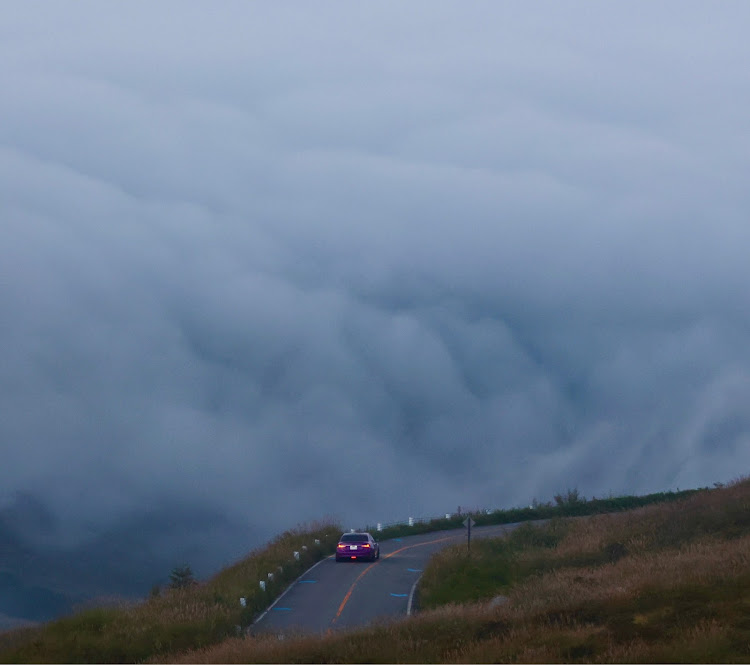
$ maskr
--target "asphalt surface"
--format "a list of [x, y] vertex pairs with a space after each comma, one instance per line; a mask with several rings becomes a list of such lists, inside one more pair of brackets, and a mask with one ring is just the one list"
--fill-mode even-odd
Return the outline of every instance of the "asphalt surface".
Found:
[[[375, 562], [353, 561], [336, 563], [332, 556], [315, 565], [285, 591], [277, 600], [251, 627], [251, 633], [273, 633], [281, 635], [319, 633], [364, 626], [373, 622], [404, 617], [411, 608], [411, 598], [415, 585], [431, 556], [445, 546], [467, 542], [466, 529], [460, 529], [405, 537], [381, 542], [381, 559]], [[515, 528], [517, 524], [472, 528], [472, 539], [493, 536], [500, 536]]]

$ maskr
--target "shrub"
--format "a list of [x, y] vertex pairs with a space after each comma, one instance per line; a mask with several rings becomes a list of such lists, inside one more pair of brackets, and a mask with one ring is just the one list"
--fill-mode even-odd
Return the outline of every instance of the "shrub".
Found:
[[191, 567], [187, 564], [183, 564], [183, 565], [175, 567], [170, 574], [170, 588], [175, 589], [180, 589], [192, 586], [197, 583], [194, 577]]

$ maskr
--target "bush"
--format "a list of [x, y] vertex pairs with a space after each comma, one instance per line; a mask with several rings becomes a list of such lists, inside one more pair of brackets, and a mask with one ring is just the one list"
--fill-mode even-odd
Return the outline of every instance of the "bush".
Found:
[[175, 567], [170, 574], [170, 588], [175, 589], [183, 589], [197, 584], [190, 566], [184, 563], [183, 565]]
[[563, 507], [568, 506], [574, 506], [586, 502], [585, 497], [581, 496], [577, 488], [573, 489], [568, 489], [566, 495], [558, 494], [554, 495], [554, 500], [557, 506]]

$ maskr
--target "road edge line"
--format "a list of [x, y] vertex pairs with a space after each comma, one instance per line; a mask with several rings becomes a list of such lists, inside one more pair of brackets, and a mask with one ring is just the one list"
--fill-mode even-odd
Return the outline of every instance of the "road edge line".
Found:
[[407, 617], [412, 616], [413, 612], [413, 602], [416, 589], [419, 582], [423, 574], [420, 574], [419, 576], [412, 586], [409, 596], [407, 604], [407, 609], [406, 613]]
[[305, 576], [316, 567], [333, 556], [332, 554], [323, 558], [314, 564], [293, 581], [245, 630], [247, 630], [259, 623], [276, 604]]

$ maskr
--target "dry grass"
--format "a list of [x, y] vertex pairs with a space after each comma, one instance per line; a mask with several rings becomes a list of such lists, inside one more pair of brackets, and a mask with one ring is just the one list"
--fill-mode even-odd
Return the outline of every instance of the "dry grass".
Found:
[[691, 584], [706, 587], [719, 582], [738, 579], [750, 572], [750, 534], [740, 539], [725, 541], [714, 538], [707, 538], [671, 552], [646, 552], [625, 557], [616, 563], [579, 569], [563, 567], [540, 576], [533, 577], [519, 584], [511, 593], [515, 606], [526, 612], [545, 611], [557, 607], [568, 607], [620, 598], [633, 599], [645, 589], [662, 587], [667, 583], [672, 587]]
[[[474, 548], [469, 566], [463, 548], [443, 551], [424, 575], [427, 580], [436, 569], [441, 573], [433, 578], [451, 588], [456, 579], [474, 589], [474, 602], [444, 605], [405, 621], [347, 633], [280, 641], [274, 638], [231, 639], [211, 647], [183, 653], [169, 662], [521, 662], [749, 662], [750, 658], [750, 481], [743, 480], [721, 489], [702, 492], [680, 502], [647, 507], [620, 514], [570, 520], [552, 524], [543, 530], [522, 530], [514, 537]], [[483, 600], [501, 591], [508, 596], [508, 602], [495, 608]], [[486, 568], [494, 568], [499, 575], [487, 577]]]

